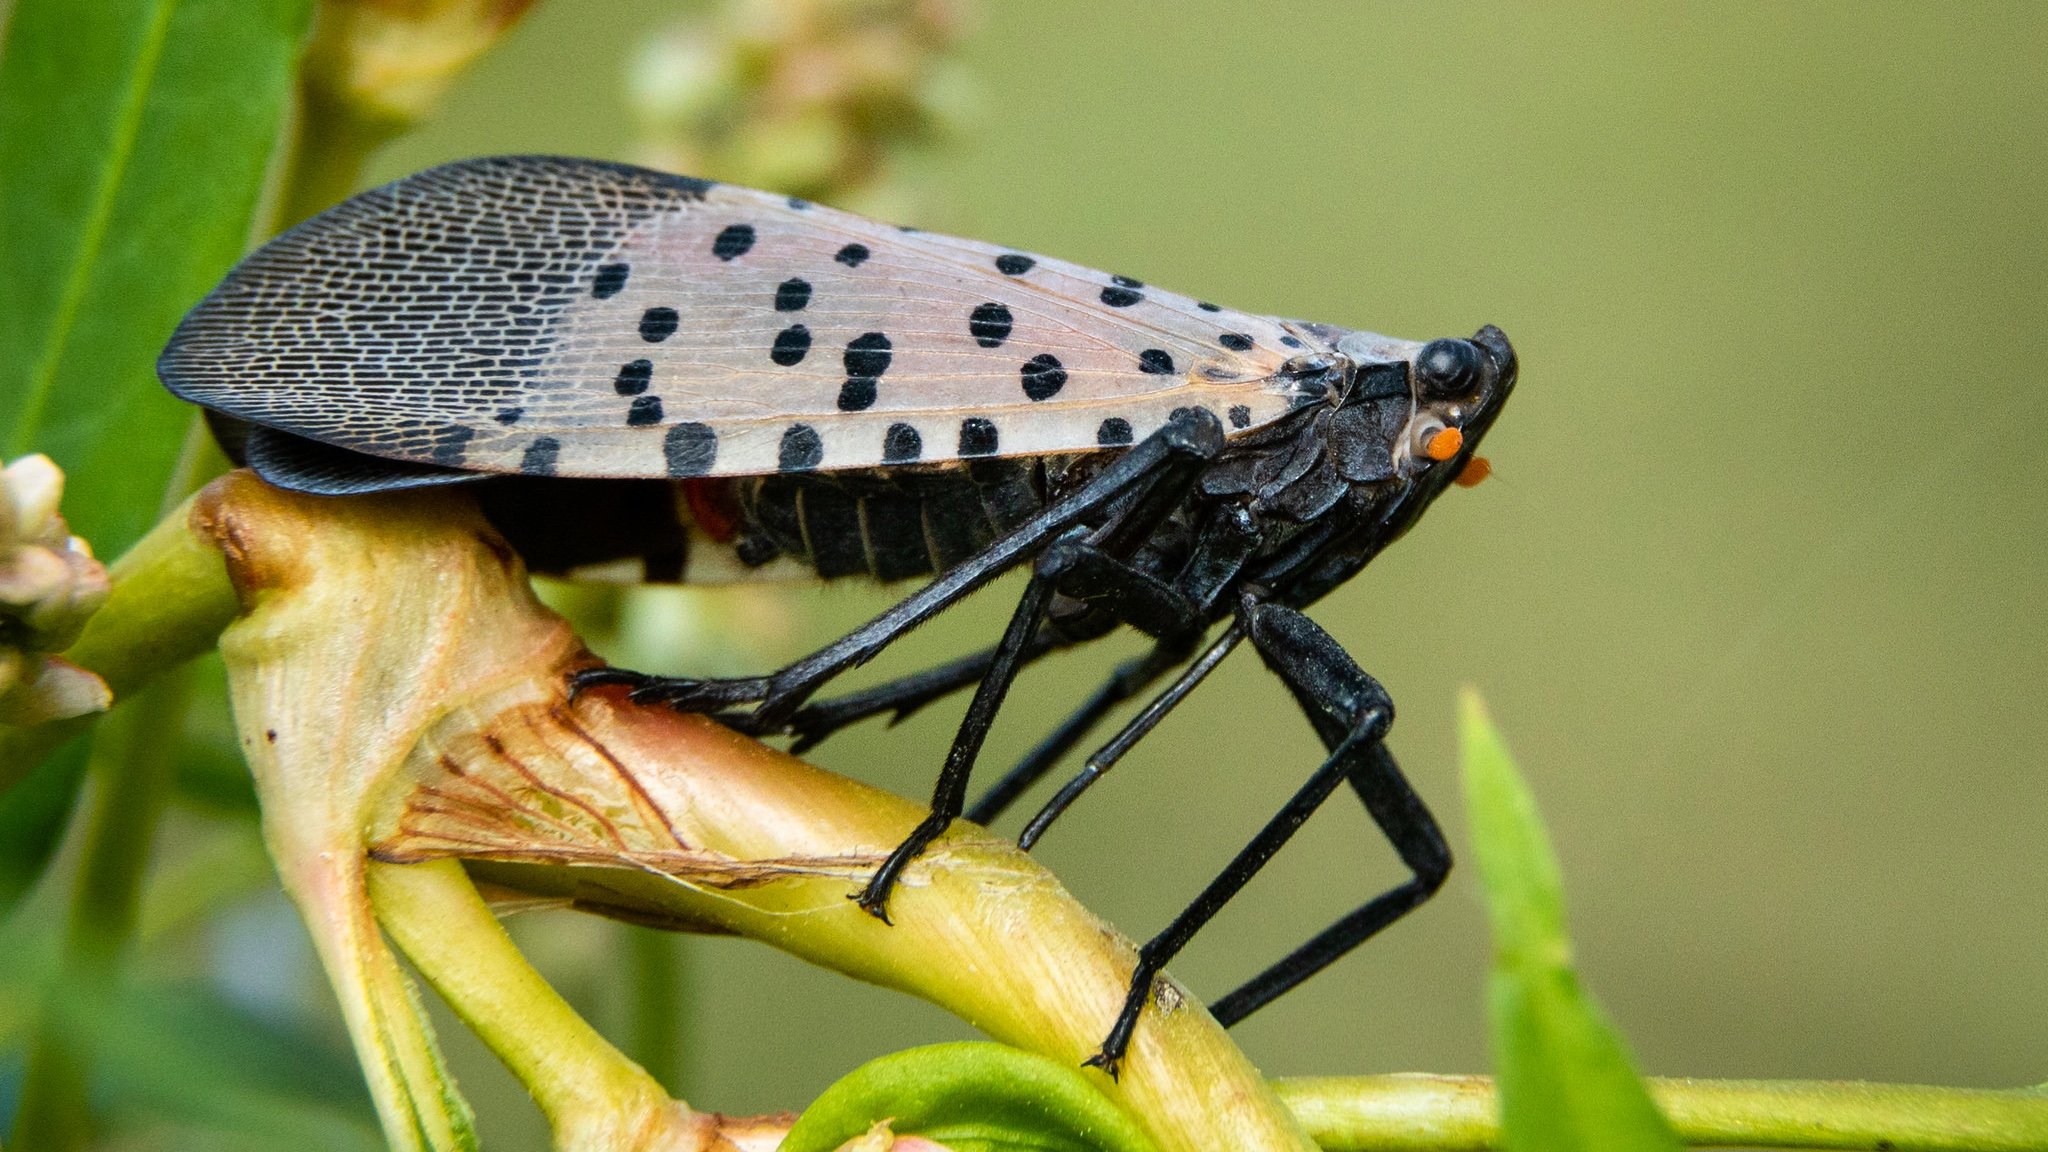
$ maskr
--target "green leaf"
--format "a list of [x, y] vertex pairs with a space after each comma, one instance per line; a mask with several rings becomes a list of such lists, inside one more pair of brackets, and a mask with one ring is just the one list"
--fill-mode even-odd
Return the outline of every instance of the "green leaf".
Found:
[[814, 1101], [788, 1133], [779, 1152], [829, 1152], [886, 1119], [896, 1135], [917, 1134], [960, 1152], [1152, 1152], [1153, 1146], [1131, 1119], [1073, 1068], [1040, 1056], [995, 1043], [961, 1042], [916, 1048], [876, 1059], [849, 1073]]
[[295, 60], [310, 17], [312, 0], [18, 0], [0, 54], [0, 453], [47, 452], [68, 472], [66, 511], [74, 529], [109, 557], [128, 547], [155, 518], [192, 415], [155, 381], [154, 360], [180, 316], [223, 274], [248, 244], [267, 166], [293, 91]]
[[1560, 870], [1532, 796], [1476, 693], [1467, 690], [1461, 700], [1460, 730], [1463, 774], [1473, 840], [1495, 938], [1495, 960], [1489, 991], [1504, 1146], [1512, 1152], [1644, 1149], [1676, 1151], [1682, 1146], [1640, 1079], [1622, 1040], [1577, 981], [1566, 933]]

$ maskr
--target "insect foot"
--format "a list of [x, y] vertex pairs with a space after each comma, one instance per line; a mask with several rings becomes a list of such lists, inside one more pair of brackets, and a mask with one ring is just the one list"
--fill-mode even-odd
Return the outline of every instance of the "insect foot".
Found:
[[[720, 712], [735, 705], [759, 701], [767, 694], [768, 682], [764, 677], [728, 680], [706, 680], [683, 678], [648, 677], [628, 694], [635, 704], [661, 703], [679, 712], [692, 713]], [[739, 721], [744, 716], [730, 716], [730, 720]]]
[[762, 700], [768, 693], [769, 683], [766, 678], [704, 679], [660, 677], [623, 669], [606, 667], [581, 670], [568, 679], [572, 699], [590, 689], [603, 686], [622, 685], [628, 688], [628, 698], [635, 704], [664, 704], [681, 713], [722, 713], [719, 718], [730, 727], [747, 730], [747, 713], [723, 713], [733, 706]]

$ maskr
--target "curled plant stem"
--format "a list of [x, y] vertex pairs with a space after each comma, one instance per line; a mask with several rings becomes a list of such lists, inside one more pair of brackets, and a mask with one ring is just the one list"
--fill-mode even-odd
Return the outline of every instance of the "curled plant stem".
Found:
[[[2040, 1152], [2048, 1147], [2048, 1094], [2035, 1088], [2003, 1091], [1825, 1081], [1727, 1081], [1651, 1077], [1650, 1093], [1689, 1146], [1824, 1149], [1888, 1149], [1894, 1152]], [[1492, 1078], [1477, 1076], [1392, 1075], [1365, 1077], [1283, 1079], [1274, 1082], [1279, 1094], [1326, 1152], [1479, 1152], [1500, 1147], [1497, 1098]]]
[[[364, 1063], [374, 1072], [401, 1056], [387, 1022], [413, 1018], [368, 918], [364, 849], [381, 865], [489, 855], [522, 863], [523, 872], [487, 878], [523, 897], [580, 904], [638, 922], [736, 932], [950, 1007], [996, 1038], [1079, 1066], [1122, 1003], [1136, 948], [1088, 913], [1025, 855], [963, 824], [908, 874], [885, 927], [846, 898], [923, 815], [921, 806], [815, 769], [702, 718], [634, 705], [617, 691], [595, 689], [569, 702], [564, 677], [591, 659], [565, 623], [535, 602], [518, 559], [460, 491], [428, 490], [339, 499], [293, 495], [234, 472], [209, 488], [199, 515], [225, 550], [248, 611], [221, 639], [236, 716], [262, 801], [267, 843], [319, 946]], [[1138, 1118], [1163, 1151], [1226, 1146], [1312, 1150], [1312, 1145], [1224, 1032], [1169, 980], [1161, 983], [1120, 1082], [1094, 1075], [1098, 1087]], [[521, 1041], [531, 1019], [520, 996], [494, 999], [490, 965], [510, 973], [515, 955], [480, 912], [443, 891], [449, 911], [410, 918], [422, 935], [408, 935], [387, 900], [377, 907], [391, 931], [513, 1066], [539, 1076], [545, 1062], [579, 1049], [607, 1071], [568, 1079], [614, 1081], [623, 1058], [584, 1045]], [[372, 1082], [389, 1136], [403, 1138], [427, 1093], [451, 1093], [417, 1038], [419, 1072]]]

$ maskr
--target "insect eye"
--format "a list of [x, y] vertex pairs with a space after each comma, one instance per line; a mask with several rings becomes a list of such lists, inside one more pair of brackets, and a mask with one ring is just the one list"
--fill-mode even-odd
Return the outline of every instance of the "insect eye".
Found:
[[1478, 380], [1483, 362], [1482, 351], [1469, 340], [1444, 338], [1426, 344], [1416, 359], [1415, 370], [1423, 399], [1435, 401], [1466, 395], [1472, 392]]

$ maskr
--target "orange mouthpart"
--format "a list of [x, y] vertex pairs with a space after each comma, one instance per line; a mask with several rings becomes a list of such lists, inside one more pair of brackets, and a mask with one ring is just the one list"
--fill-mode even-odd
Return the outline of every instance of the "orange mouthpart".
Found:
[[1463, 445], [1462, 432], [1456, 428], [1444, 428], [1432, 436], [1424, 445], [1425, 454], [1432, 460], [1439, 462], [1447, 461], [1456, 455]]
[[1490, 461], [1483, 457], [1476, 456], [1469, 459], [1452, 481], [1462, 487], [1473, 487], [1487, 479], [1491, 473]]

